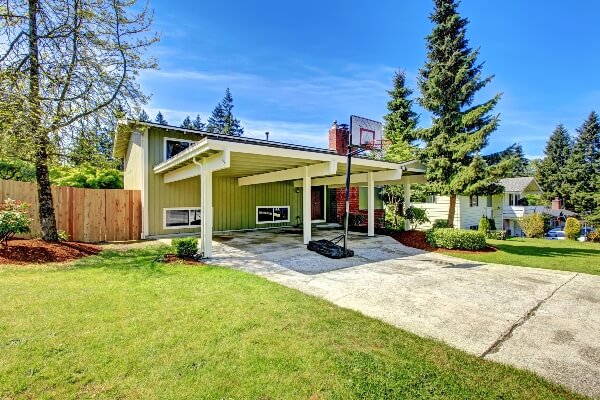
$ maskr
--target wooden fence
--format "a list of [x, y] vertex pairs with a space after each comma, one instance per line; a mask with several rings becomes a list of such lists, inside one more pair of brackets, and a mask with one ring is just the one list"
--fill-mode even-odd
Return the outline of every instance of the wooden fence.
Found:
[[[76, 241], [92, 243], [110, 241], [139, 240], [141, 235], [141, 194], [139, 190], [103, 189], [87, 189], [68, 187], [52, 186], [53, 199], [58, 229], [67, 232], [71, 241]], [[32, 183], [7, 180], [0, 180], [0, 201], [8, 198], [24, 201], [32, 205], [30, 210], [32, 219], [30, 238], [41, 235], [38, 212], [37, 183]]]

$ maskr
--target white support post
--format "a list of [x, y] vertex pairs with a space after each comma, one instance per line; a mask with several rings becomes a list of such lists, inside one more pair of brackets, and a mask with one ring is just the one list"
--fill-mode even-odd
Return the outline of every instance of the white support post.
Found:
[[368, 191], [368, 236], [371, 237], [375, 236], [375, 194], [375, 190], [373, 172], [369, 172], [367, 177]]
[[312, 221], [311, 216], [312, 215], [311, 210], [312, 201], [311, 198], [311, 178], [309, 174], [308, 167], [304, 167], [303, 186], [303, 200], [302, 204], [303, 208], [303, 232], [304, 244], [308, 244], [310, 242], [311, 238]]
[[208, 258], [212, 256], [212, 236], [213, 228], [212, 181], [212, 171], [204, 168], [200, 176], [201, 180], [201, 251], [204, 257]]
[[[406, 215], [406, 211], [411, 205], [410, 200], [411, 194], [411, 190], [410, 183], [405, 183], [403, 184], [404, 188], [404, 212]], [[405, 230], [410, 230], [411, 227], [409, 221], [408, 222], [405, 218]]]

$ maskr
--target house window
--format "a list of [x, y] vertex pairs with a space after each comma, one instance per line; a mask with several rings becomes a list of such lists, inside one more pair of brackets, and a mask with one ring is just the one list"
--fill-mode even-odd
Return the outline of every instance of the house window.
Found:
[[427, 195], [425, 199], [424, 203], [431, 204], [436, 204], [437, 202], [437, 200], [436, 195]]
[[195, 142], [190, 140], [177, 139], [171, 138], [164, 138], [164, 160], [166, 160], [173, 157], [184, 150], [190, 147]]
[[509, 194], [509, 206], [516, 206], [520, 205], [520, 201], [521, 199], [519, 194]]
[[290, 206], [256, 206], [256, 223], [261, 224], [280, 223], [289, 222]]
[[201, 208], [193, 208], [184, 207], [180, 208], [167, 208], [163, 209], [164, 217], [163, 215], [164, 229], [169, 229], [192, 228], [199, 227], [201, 224]]
[[470, 205], [470, 207], [477, 207], [478, 205], [478, 196], [470, 196], [470, 201], [469, 199]]
[[[368, 187], [359, 187], [359, 210], [368, 210]], [[375, 205], [374, 209], [383, 209], [383, 201], [381, 193], [382, 189], [381, 187], [375, 187]]]

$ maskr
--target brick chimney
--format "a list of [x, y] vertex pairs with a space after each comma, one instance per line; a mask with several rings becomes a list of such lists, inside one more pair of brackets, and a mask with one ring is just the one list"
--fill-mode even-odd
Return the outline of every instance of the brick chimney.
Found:
[[554, 210], [560, 210], [562, 207], [562, 201], [560, 198], [556, 197], [556, 198], [552, 200], [551, 205], [551, 209]]
[[346, 124], [342, 124], [338, 125], [336, 120], [333, 124], [329, 130], [329, 149], [341, 155], [346, 155], [347, 151], [349, 135], [349, 129]]

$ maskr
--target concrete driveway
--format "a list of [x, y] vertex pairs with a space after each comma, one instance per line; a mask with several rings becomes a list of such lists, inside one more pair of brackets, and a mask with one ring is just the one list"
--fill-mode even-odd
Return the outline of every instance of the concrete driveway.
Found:
[[[510, 364], [530, 370], [586, 395], [600, 398], [600, 277], [576, 273], [479, 263], [409, 248], [386, 236], [369, 238], [361, 234], [352, 234], [350, 247], [357, 253], [353, 259], [331, 260], [306, 250], [299, 235], [263, 231], [216, 236], [212, 263], [231, 267], [256, 274], [279, 283], [328, 300], [340, 306], [352, 309], [422, 336], [434, 338], [483, 358]], [[338, 233], [325, 231], [318, 236], [330, 238]]]

